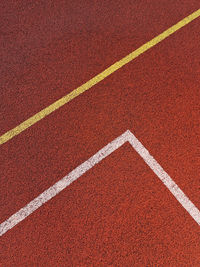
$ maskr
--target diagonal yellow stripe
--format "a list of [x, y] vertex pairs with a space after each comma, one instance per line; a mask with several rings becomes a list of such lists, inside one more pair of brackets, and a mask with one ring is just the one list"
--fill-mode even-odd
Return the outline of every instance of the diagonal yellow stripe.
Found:
[[143, 53], [163, 40], [172, 34], [192, 21], [200, 16], [200, 9], [199, 9], [193, 13], [182, 20], [154, 38], [140, 47], [112, 65], [85, 83], [68, 94], [42, 110], [20, 124], [14, 128], [10, 130], [1, 136], [0, 137], [0, 145], [6, 142], [22, 132], [36, 123], [62, 106], [78, 96], [110, 75]]

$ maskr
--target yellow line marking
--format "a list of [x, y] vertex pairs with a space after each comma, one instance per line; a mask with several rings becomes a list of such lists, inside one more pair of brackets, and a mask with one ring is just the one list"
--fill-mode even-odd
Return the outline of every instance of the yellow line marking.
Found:
[[0, 145], [6, 142], [22, 132], [36, 123], [45, 117], [61, 107], [70, 101], [89, 89], [122, 67], [143, 53], [163, 40], [172, 34], [192, 21], [200, 16], [200, 9], [199, 9], [193, 13], [166, 30], [134, 51], [129, 54], [106, 69], [79, 87], [75, 89], [67, 95], [61, 98], [55, 102], [34, 115], [20, 124], [14, 128], [10, 130], [1, 136], [0, 137]]

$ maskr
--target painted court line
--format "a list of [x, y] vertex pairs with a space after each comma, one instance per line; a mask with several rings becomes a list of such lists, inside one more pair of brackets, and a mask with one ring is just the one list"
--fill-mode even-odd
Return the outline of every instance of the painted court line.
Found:
[[129, 142], [131, 145], [153, 171], [179, 202], [197, 223], [200, 226], [200, 212], [184, 193], [172, 179], [163, 169], [159, 164], [148, 151], [132, 133], [128, 129], [127, 131], [114, 140], [110, 143], [104, 147], [86, 161], [80, 165], [67, 175], [37, 197], [9, 218], [7, 220], [0, 224], [0, 237], [20, 222], [22, 221], [32, 213], [59, 193], [98, 163], [124, 144], [125, 142]]
[[192, 21], [200, 16], [200, 9], [199, 9], [193, 13], [166, 30], [134, 51], [112, 65], [85, 83], [68, 94], [42, 110], [12, 129], [0, 136], [0, 145], [6, 142], [22, 132], [44, 118], [70, 101], [72, 100], [92, 87], [125, 65], [130, 62], [143, 53], [151, 48], [183, 27]]

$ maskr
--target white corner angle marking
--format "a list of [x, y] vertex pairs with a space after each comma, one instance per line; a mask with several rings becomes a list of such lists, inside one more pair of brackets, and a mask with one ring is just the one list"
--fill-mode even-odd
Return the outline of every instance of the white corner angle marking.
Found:
[[18, 211], [5, 221], [0, 224], [0, 237], [20, 222], [22, 221], [32, 213], [59, 193], [85, 173], [101, 161], [123, 145], [124, 143], [129, 142], [130, 144], [162, 182], [197, 223], [200, 226], [200, 212], [197, 208], [189, 199], [184, 193], [172, 179], [163, 169], [159, 164], [142, 144], [134, 135], [128, 129], [127, 131], [115, 139], [100, 150], [94, 155], [87, 160], [72, 171], [66, 176], [57, 182], [38, 196], [25, 206]]

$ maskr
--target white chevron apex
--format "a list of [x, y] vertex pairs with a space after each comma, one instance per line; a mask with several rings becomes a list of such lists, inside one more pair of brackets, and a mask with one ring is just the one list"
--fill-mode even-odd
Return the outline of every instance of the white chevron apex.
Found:
[[159, 164], [148, 151], [132, 133], [128, 129], [127, 131], [115, 139], [100, 150], [98, 152], [76, 168], [66, 176], [57, 182], [38, 196], [25, 206], [18, 211], [5, 221], [0, 224], [0, 237], [36, 210], [63, 190], [82, 175], [98, 163], [124, 144], [125, 142], [129, 142], [131, 145], [153, 171], [179, 202], [197, 223], [200, 226], [200, 212], [197, 208], [189, 199], [184, 193], [172, 179], [163, 169]]

